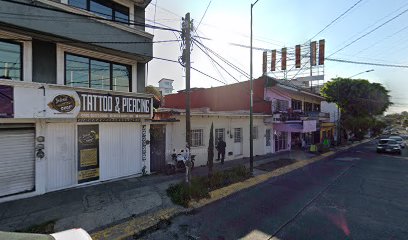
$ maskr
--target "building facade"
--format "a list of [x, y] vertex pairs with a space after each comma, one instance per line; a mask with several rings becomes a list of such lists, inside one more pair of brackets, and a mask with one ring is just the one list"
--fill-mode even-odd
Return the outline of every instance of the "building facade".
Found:
[[[115, 1], [80, 0], [74, 1], [68, 0], [54, 1], [46, 0], [32, 1], [4, 2], [0, 5], [0, 12], [22, 15], [16, 19], [0, 13], [0, 149], [2, 153], [0, 175], [0, 202], [32, 196], [62, 189], [101, 182], [133, 175], [141, 175], [150, 171], [149, 121], [152, 117], [152, 96], [143, 93], [146, 85], [145, 72], [145, 64], [152, 59], [152, 35], [144, 31], [144, 10], [150, 1], [119, 0]], [[146, 42], [146, 44], [129, 44], [129, 42]]]
[[159, 81], [159, 85], [158, 90], [161, 92], [162, 96], [170, 94], [172, 94], [174, 89], [173, 86], [173, 84], [174, 80], [163, 78]]
[[[264, 76], [253, 81], [254, 97], [254, 155], [262, 155], [282, 151], [287, 151], [293, 148], [300, 148], [302, 139], [309, 145], [317, 144], [323, 141], [321, 131], [330, 121], [329, 113], [321, 113], [321, 105], [322, 97], [314, 93], [289, 85], [285, 82]], [[190, 94], [192, 113], [191, 122], [192, 152], [196, 154], [199, 166], [207, 163], [207, 154], [210, 126], [214, 123], [214, 139], [221, 137], [227, 141], [227, 160], [245, 157], [249, 157], [249, 102], [249, 81], [230, 85], [205, 89], [192, 89]], [[167, 119], [173, 121], [164, 125], [167, 131], [166, 138], [167, 157], [170, 157], [173, 149], [182, 148], [185, 144], [185, 92], [181, 90], [178, 94], [165, 95], [163, 108], [158, 111], [156, 118], [164, 121]], [[324, 131], [329, 137], [329, 132]]]

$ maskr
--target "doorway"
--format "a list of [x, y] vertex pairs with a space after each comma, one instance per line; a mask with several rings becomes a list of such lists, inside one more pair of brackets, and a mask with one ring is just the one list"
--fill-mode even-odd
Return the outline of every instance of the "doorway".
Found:
[[166, 146], [166, 125], [151, 125], [150, 128], [150, 171], [153, 172], [159, 172], [163, 170], [165, 166], [165, 162], [166, 156], [165, 152]]
[[242, 145], [242, 128], [234, 128], [234, 153], [236, 156], [241, 155], [242, 155], [243, 146]]

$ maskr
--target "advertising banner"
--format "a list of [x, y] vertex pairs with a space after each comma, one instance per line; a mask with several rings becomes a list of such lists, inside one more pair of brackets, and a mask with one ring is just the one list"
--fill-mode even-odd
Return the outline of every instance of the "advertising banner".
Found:
[[94, 181], [99, 179], [99, 125], [78, 125], [78, 183], [82, 183], [87, 182]]
[[128, 96], [108, 94], [87, 93], [83, 92], [77, 92], [81, 103], [81, 108], [79, 113], [78, 118], [83, 119], [108, 119], [112, 120], [117, 119], [134, 119], [150, 117], [152, 111], [151, 106], [151, 98], [147, 98]]
[[0, 118], [13, 118], [14, 116], [14, 109], [13, 105], [14, 101], [13, 91], [13, 87], [9, 86], [4, 86], [0, 85]]

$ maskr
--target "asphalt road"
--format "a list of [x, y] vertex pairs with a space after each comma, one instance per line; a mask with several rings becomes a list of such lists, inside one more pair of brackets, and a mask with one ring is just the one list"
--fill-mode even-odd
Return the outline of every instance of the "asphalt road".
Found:
[[225, 199], [209, 205], [190, 215], [178, 217], [162, 228], [141, 238], [144, 239], [299, 239], [408, 239], [408, 150], [404, 148], [402, 156], [379, 154], [375, 153], [375, 143], [371, 142], [335, 155], [326, 160], [318, 162], [280, 177], [272, 179], [249, 189], [234, 194]]

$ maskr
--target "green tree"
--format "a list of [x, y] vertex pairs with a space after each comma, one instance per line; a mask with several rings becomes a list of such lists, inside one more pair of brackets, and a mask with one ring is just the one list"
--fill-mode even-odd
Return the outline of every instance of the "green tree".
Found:
[[214, 145], [213, 128], [213, 122], [211, 125], [210, 134], [208, 150], [208, 178], [211, 178], [213, 174], [213, 168], [214, 150]]
[[389, 91], [379, 83], [371, 83], [367, 80], [361, 79], [336, 78], [325, 84], [321, 90], [321, 94], [325, 97], [328, 102], [335, 102], [339, 107], [341, 111], [341, 125], [344, 129], [354, 134], [357, 138], [361, 138], [366, 134], [369, 129], [377, 127], [373, 116], [382, 115], [392, 103], [390, 100]]

